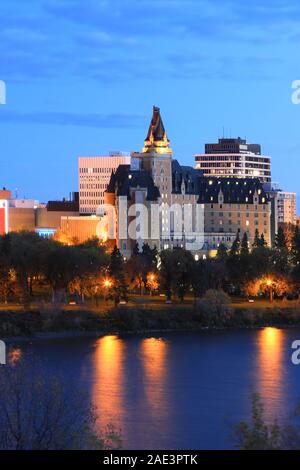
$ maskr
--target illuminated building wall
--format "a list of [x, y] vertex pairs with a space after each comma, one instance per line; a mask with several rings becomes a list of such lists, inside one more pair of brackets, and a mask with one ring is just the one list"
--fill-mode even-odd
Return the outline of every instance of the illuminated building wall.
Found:
[[60, 230], [57, 234], [57, 239], [64, 243], [68, 243], [72, 244], [83, 243], [88, 240], [96, 237], [101, 238], [101, 234], [97, 232], [99, 227], [100, 218], [94, 215], [95, 216], [81, 216], [61, 217], [61, 221]]
[[21, 208], [9, 207], [9, 232], [16, 232], [24, 230], [29, 231], [34, 231], [36, 226], [35, 209], [31, 208]]

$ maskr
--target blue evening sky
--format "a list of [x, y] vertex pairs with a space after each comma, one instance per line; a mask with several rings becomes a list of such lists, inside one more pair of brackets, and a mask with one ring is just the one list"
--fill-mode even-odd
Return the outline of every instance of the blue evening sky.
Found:
[[0, 9], [1, 24], [0, 37], [0, 78], [7, 83], [7, 105], [0, 105], [0, 185], [19, 190], [19, 195], [45, 200], [60, 198], [77, 189], [77, 156], [104, 154], [110, 150], [141, 150], [154, 104], [160, 106], [175, 157], [185, 164], [194, 164], [193, 154], [204, 150], [204, 142], [214, 142], [225, 131], [225, 135], [246, 137], [251, 143], [261, 143], [263, 152], [273, 157], [273, 178], [284, 190], [299, 191], [300, 121], [300, 107], [291, 103], [291, 82], [300, 78], [300, 0], [245, 1], [233, 0], [1, 0]]

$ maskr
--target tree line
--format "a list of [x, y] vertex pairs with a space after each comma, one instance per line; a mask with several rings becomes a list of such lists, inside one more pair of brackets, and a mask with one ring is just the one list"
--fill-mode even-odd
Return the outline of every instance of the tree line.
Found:
[[164, 293], [169, 301], [174, 297], [183, 301], [187, 295], [192, 295], [196, 298], [201, 297], [209, 289], [221, 289], [231, 295], [240, 295], [255, 296], [259, 294], [267, 294], [270, 290], [278, 297], [297, 295], [300, 279], [300, 231], [298, 227], [294, 228], [290, 238], [280, 226], [273, 247], [268, 247], [263, 236], [256, 231], [254, 243], [250, 246], [247, 234], [237, 235], [229, 250], [222, 242], [218, 248], [216, 256], [196, 259], [191, 252], [181, 248], [159, 252], [145, 243], [141, 249], [135, 244], [131, 258], [126, 261], [116, 246], [110, 254], [97, 239], [92, 239], [82, 244], [70, 246], [51, 239], [45, 239], [32, 232], [11, 233], [0, 237], [0, 302], [18, 301], [25, 304], [38, 297], [44, 297], [46, 301], [64, 302], [73, 295], [82, 300], [86, 298], [97, 300], [100, 296], [113, 300], [116, 304], [123, 300], [127, 300], [129, 291], [140, 294]]

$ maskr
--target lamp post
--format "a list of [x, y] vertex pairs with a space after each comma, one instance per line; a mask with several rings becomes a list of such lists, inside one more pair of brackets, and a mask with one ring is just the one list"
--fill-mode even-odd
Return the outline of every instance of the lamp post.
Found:
[[105, 298], [106, 296], [105, 300], [107, 300], [107, 294], [110, 287], [111, 289], [112, 284], [113, 284], [111, 280], [108, 278], [106, 278], [105, 280], [104, 278], [103, 285], [106, 291], [106, 295]]
[[268, 279], [267, 281], [267, 285], [269, 289], [270, 303], [273, 303], [273, 283], [271, 279]]

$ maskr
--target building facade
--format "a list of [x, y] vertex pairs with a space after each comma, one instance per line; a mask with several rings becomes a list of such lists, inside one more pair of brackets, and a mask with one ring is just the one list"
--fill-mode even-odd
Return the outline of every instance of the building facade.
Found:
[[192, 252], [197, 256], [216, 249], [221, 242], [230, 247], [238, 233], [242, 236], [246, 231], [250, 244], [254, 239], [256, 229], [263, 234], [268, 244], [270, 244], [270, 204], [261, 179], [252, 177], [242, 178], [241, 174], [235, 179], [233, 173], [230, 178], [220, 177], [206, 177], [200, 169], [181, 165], [172, 156], [172, 149], [158, 108], [154, 107], [152, 119], [142, 152], [131, 154], [135, 166], [121, 165], [112, 175], [105, 196], [105, 202], [115, 208], [116, 219], [115, 238], [111, 242], [117, 244], [124, 256], [130, 256], [132, 249], [136, 242], [141, 246], [144, 242], [160, 250], [182, 247]]
[[277, 194], [278, 221], [279, 224], [289, 224], [296, 225], [297, 221], [296, 202], [296, 193], [292, 192], [279, 191]]
[[110, 179], [111, 173], [117, 169], [119, 165], [126, 164], [130, 164], [131, 159], [129, 153], [116, 152], [105, 156], [83, 157], [79, 157], [78, 163], [79, 185], [79, 210], [81, 214], [91, 215], [92, 214], [96, 214], [98, 208], [104, 204], [104, 194]]
[[271, 244], [270, 222], [271, 218], [271, 206], [267, 195], [258, 179], [246, 178], [241, 179], [223, 178], [203, 178], [201, 183], [199, 201], [204, 204], [204, 215], [205, 249], [210, 251], [217, 250], [220, 242], [230, 248], [238, 233], [241, 239], [246, 232], [250, 248], [253, 244], [256, 230], [263, 235], [267, 244]]
[[213, 177], [252, 178], [258, 178], [263, 183], [271, 183], [271, 158], [268, 156], [261, 155], [261, 148], [259, 144], [248, 144], [245, 139], [237, 138], [223, 138], [219, 139], [218, 143], [209, 144], [205, 144], [205, 154], [195, 154], [195, 168], [200, 169], [204, 176]]
[[11, 192], [5, 188], [3, 188], [0, 192], [0, 235], [3, 235], [9, 232], [9, 201], [11, 197]]

